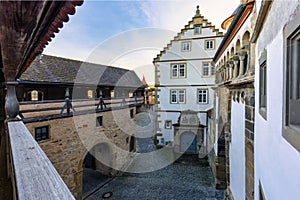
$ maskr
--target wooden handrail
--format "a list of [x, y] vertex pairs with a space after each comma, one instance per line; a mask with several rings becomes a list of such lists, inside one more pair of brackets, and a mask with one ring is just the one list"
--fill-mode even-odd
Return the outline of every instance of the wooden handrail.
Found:
[[16, 121], [7, 123], [9, 136], [11, 159], [14, 177], [14, 185], [16, 194], [15, 195], [17, 199], [21, 200], [25, 199], [36, 200], [62, 200], [60, 199], [69, 200], [75, 200], [75, 199], [66, 185], [63, 181], [54, 167], [48, 158], [39, 146], [30, 133], [22, 121]]

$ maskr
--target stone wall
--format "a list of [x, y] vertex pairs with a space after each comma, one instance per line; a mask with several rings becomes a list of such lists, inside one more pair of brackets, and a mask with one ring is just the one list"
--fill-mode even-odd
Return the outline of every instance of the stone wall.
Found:
[[[128, 108], [127, 109], [108, 111], [110, 112], [103, 112], [56, 119], [46, 121], [27, 123], [26, 125], [30, 132], [34, 135], [34, 131], [36, 127], [49, 126], [50, 134], [50, 138], [49, 140], [38, 142], [44, 151], [73, 194], [77, 199], [81, 199], [82, 195], [82, 168], [85, 157], [87, 155], [88, 151], [98, 144], [106, 144], [106, 146], [110, 148], [111, 155], [110, 172], [113, 175], [124, 166], [127, 164], [129, 158], [132, 153], [129, 152], [130, 138], [131, 135], [135, 136], [135, 119], [130, 117], [130, 110], [133, 109], [133, 113], [135, 114], [136, 108]], [[99, 116], [103, 116], [103, 126], [96, 126], [96, 118]]]
[[[225, 130], [228, 123], [229, 117], [229, 113], [230, 109], [228, 108], [229, 104], [229, 92], [228, 88], [224, 87], [219, 87], [215, 90], [215, 94], [219, 97], [218, 105], [214, 105], [214, 113], [215, 119], [212, 125], [214, 127], [211, 132], [209, 137], [210, 139], [210, 146], [212, 146], [212, 141], [217, 141], [217, 152], [215, 152], [213, 147], [209, 155], [210, 161], [210, 165], [211, 165], [215, 180], [215, 185], [217, 189], [225, 189], [227, 185], [228, 176], [227, 171], [228, 166], [226, 166], [226, 157], [228, 150], [226, 150]], [[216, 133], [212, 131], [217, 131], [218, 138], [215, 138]], [[216, 113], [216, 106], [218, 107], [218, 113]]]
[[246, 164], [245, 162], [246, 168], [246, 199], [249, 200], [254, 199], [254, 119], [255, 115], [254, 117], [255, 110], [254, 112], [255, 107], [254, 98], [254, 90], [253, 88], [249, 88], [247, 92], [249, 94], [245, 99], [245, 156]]

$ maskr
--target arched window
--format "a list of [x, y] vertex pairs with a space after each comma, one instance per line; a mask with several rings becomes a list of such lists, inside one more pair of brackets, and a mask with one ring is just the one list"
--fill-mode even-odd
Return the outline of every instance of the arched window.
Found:
[[38, 101], [38, 91], [37, 90], [33, 90], [32, 92], [31, 90], [31, 101]]
[[115, 93], [114, 90], [111, 90], [110, 94], [111, 98], [114, 98], [115, 97]]
[[88, 90], [87, 93], [88, 98], [93, 98], [93, 90]]

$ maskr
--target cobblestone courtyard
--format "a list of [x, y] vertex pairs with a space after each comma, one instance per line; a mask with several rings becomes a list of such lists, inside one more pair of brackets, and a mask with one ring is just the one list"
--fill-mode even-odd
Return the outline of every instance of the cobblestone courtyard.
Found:
[[[111, 179], [103, 177], [102, 175], [94, 171], [89, 171], [85, 174], [84, 181], [92, 180], [93, 181], [88, 183], [84, 182], [84, 190], [90, 189], [91, 196], [88, 192], [84, 191], [84, 196], [89, 200], [102, 199], [102, 195], [108, 192], [112, 192], [112, 196], [108, 199], [121, 200], [155, 200], [162, 199], [167, 200], [171, 199], [178, 200], [188, 200], [195, 199], [212, 200], [223, 199], [223, 192], [218, 190], [214, 189], [211, 171], [209, 167], [204, 167], [197, 165], [187, 165], [175, 163], [165, 168], [152, 172], [138, 174], [128, 173], [123, 174], [122, 176]], [[87, 185], [96, 186], [96, 188], [86, 188]]]

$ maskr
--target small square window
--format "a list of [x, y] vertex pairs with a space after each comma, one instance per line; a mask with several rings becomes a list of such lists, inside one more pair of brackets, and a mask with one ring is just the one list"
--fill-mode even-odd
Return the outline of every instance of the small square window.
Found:
[[31, 101], [38, 101], [38, 91], [34, 90], [32, 91], [31, 92]]
[[201, 34], [201, 27], [200, 26], [196, 26], [194, 29], [194, 34]]
[[182, 51], [191, 51], [191, 42], [183, 42], [182, 41], [181, 46]]
[[42, 126], [44, 127], [39, 127], [35, 128], [35, 139], [37, 142], [47, 140], [49, 139], [49, 126]]
[[88, 90], [87, 93], [87, 97], [89, 98], [93, 98], [93, 90]]
[[98, 116], [96, 119], [96, 127], [100, 127], [103, 126], [103, 116]]
[[165, 123], [165, 129], [172, 129], [172, 120], [166, 120]]
[[205, 40], [205, 49], [209, 49], [207, 50], [211, 49], [215, 49], [215, 41], [213, 40]]

